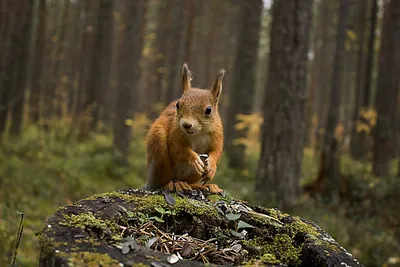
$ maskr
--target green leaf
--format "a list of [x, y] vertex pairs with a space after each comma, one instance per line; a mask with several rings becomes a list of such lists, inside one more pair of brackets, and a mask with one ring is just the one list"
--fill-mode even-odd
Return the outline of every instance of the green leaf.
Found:
[[134, 215], [135, 214], [131, 211], [127, 211], [127, 214], [129, 218], [132, 218]]
[[165, 210], [161, 207], [156, 207], [155, 210], [161, 214], [164, 214], [165, 212]]
[[150, 219], [153, 219], [158, 222], [164, 222], [164, 220], [156, 216], [152, 216], [154, 217], [150, 217]]
[[229, 220], [233, 220], [232, 221], [236, 220], [240, 218], [241, 214], [237, 214], [230, 213], [226, 214], [225, 213], [225, 217]]
[[245, 228], [255, 228], [255, 227], [241, 220], [238, 222], [238, 229]]
[[242, 234], [231, 229], [229, 229], [230, 233], [234, 236], [237, 237], [242, 238]]

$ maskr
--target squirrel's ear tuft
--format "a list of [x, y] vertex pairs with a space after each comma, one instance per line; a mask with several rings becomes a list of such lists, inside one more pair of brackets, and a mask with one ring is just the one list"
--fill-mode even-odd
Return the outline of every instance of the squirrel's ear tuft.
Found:
[[216, 76], [213, 86], [211, 91], [214, 98], [217, 103], [222, 91], [222, 82], [225, 72], [225, 70], [223, 69], [221, 69]]
[[189, 69], [187, 64], [186, 61], [183, 65], [182, 70], [182, 80], [181, 78], [182, 86], [182, 91], [184, 92], [189, 89], [191, 88], [192, 73]]

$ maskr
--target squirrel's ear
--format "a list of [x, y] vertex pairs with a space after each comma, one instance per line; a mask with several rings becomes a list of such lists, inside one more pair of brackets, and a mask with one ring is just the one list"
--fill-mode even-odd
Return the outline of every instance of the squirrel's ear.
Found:
[[182, 91], [184, 92], [189, 89], [191, 88], [192, 73], [191, 72], [188, 67], [187, 63], [184, 63], [182, 69], [182, 80], [181, 78], [182, 86]]
[[223, 70], [222, 68], [218, 73], [215, 79], [211, 92], [216, 102], [218, 102], [218, 100], [222, 91], [222, 82], [225, 72], [224, 68]]

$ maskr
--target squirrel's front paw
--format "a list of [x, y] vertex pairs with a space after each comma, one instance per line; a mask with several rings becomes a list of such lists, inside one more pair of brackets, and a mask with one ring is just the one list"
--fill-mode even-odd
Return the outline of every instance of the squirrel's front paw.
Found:
[[214, 177], [216, 172], [217, 166], [209, 159], [208, 159], [205, 166], [203, 175], [202, 176], [202, 181], [205, 183], [209, 181], [213, 180]]
[[190, 163], [193, 168], [193, 169], [197, 175], [203, 175], [203, 174], [205, 170], [205, 165], [201, 159], [196, 153], [191, 160]]

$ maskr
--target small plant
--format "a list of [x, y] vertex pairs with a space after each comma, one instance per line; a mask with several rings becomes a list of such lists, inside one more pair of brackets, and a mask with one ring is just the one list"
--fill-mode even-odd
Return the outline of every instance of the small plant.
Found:
[[245, 236], [243, 234], [238, 232], [240, 228], [241, 229], [248, 228], [253, 228], [255, 227], [241, 220], [237, 221], [241, 216], [241, 214], [227, 213], [229, 214], [225, 214], [225, 216], [228, 220], [232, 221], [236, 221], [235, 224], [235, 230], [231, 229], [230, 228], [230, 233], [234, 236], [242, 238]]
[[171, 215], [173, 216], [177, 214], [173, 211], [169, 210], [165, 210], [164, 208], [160, 207], [156, 207], [155, 209], [160, 215], [160, 217], [156, 216], [153, 216], [148, 219], [152, 219], [158, 222], [166, 222], [163, 219], [164, 215]]

